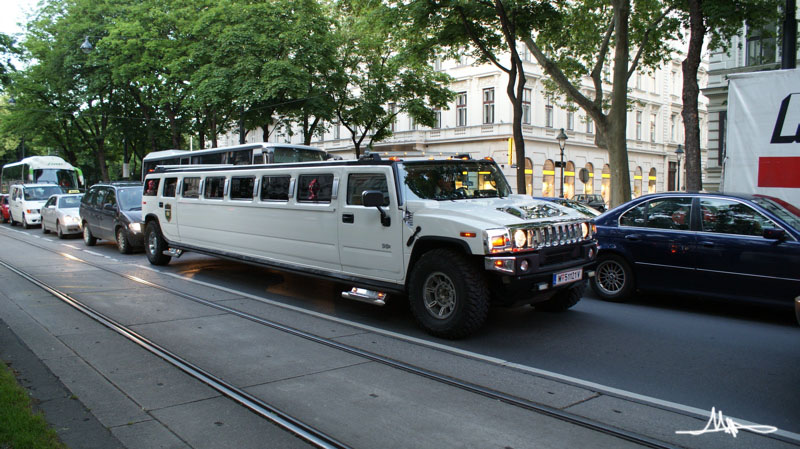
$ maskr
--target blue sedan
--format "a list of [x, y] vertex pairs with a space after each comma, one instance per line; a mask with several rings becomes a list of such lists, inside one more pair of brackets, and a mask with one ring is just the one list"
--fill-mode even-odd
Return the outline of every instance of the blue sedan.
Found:
[[612, 301], [626, 301], [637, 290], [699, 295], [729, 299], [754, 301], [791, 307], [800, 294], [800, 210], [780, 200], [761, 195], [696, 193], [675, 192], [641, 196], [596, 218], [599, 252], [595, 278], [590, 283], [598, 297]]

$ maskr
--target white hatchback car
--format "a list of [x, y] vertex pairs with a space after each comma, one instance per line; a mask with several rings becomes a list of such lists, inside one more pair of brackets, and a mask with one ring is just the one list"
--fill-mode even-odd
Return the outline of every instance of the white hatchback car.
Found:
[[11, 186], [10, 191], [9, 209], [11, 224], [15, 225], [20, 222], [26, 230], [30, 227], [41, 224], [41, 218], [40, 211], [42, 207], [51, 195], [60, 194], [64, 191], [56, 184], [17, 184]]

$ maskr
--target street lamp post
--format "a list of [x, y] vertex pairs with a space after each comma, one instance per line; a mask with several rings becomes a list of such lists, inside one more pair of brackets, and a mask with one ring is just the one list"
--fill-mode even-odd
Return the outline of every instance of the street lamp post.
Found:
[[561, 169], [560, 186], [560, 197], [564, 198], [564, 161], [564, 154], [565, 144], [568, 137], [565, 133], [562, 127], [559, 134], [556, 138], [558, 142], [560, 150], [560, 160], [559, 165]]
[[680, 177], [681, 165], [681, 161], [684, 151], [681, 144], [678, 144], [677, 148], [675, 152], [677, 159], [676, 182], [676, 191], [680, 191]]

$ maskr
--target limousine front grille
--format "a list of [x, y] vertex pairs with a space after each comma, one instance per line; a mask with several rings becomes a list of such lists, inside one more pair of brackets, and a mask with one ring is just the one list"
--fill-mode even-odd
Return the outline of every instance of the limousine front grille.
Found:
[[511, 229], [511, 239], [513, 251], [539, 250], [545, 248], [557, 247], [574, 244], [592, 238], [591, 227], [589, 223], [583, 222], [567, 222], [565, 223], [553, 223], [544, 225], [519, 227]]

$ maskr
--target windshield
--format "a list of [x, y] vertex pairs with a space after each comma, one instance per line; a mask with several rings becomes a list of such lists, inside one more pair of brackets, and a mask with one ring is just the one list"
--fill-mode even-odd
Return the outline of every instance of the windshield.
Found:
[[780, 218], [796, 230], [800, 232], [800, 215], [798, 215], [799, 209], [791, 204], [781, 201], [780, 203], [769, 197], [763, 196], [754, 197], [752, 201]]
[[511, 191], [504, 176], [495, 163], [488, 160], [451, 160], [444, 161], [406, 162], [400, 166], [402, 180], [409, 199], [449, 200], [502, 197], [510, 195]]
[[77, 208], [80, 206], [81, 196], [64, 196], [59, 199], [58, 207], [63, 209], [70, 208]]
[[141, 210], [143, 187], [134, 187], [130, 188], [118, 189], [118, 203], [121, 210], [129, 211], [132, 210]]
[[24, 199], [27, 201], [43, 201], [48, 199], [51, 195], [63, 193], [59, 187], [55, 186], [37, 186], [35, 187], [24, 187]]
[[34, 182], [41, 183], [51, 183], [59, 185], [66, 192], [67, 189], [78, 189], [78, 182], [76, 174], [73, 170], [59, 169], [34, 169]]

